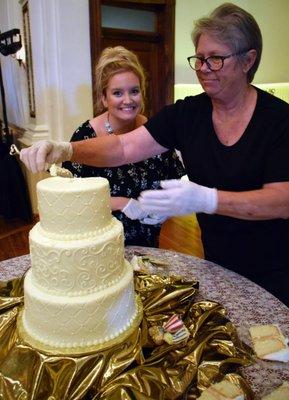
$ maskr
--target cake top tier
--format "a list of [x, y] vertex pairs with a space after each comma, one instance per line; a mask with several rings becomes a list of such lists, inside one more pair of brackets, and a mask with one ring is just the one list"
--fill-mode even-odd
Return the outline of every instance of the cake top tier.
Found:
[[82, 238], [92, 236], [103, 230], [108, 229], [112, 220], [111, 211], [109, 203], [110, 197], [108, 180], [104, 178], [72, 178], [52, 177], [43, 180], [37, 183], [37, 193], [40, 224], [44, 234], [51, 237], [55, 238], [59, 237], [63, 240]]

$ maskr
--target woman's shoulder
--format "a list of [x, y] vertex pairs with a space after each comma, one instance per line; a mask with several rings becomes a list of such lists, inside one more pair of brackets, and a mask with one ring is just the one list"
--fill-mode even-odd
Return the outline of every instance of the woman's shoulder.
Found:
[[97, 136], [100, 136], [106, 133], [104, 129], [105, 122], [107, 121], [107, 114], [106, 112], [104, 113], [99, 115], [89, 120], [89, 123], [92, 128]]
[[141, 114], [138, 114], [136, 117], [136, 128], [140, 127], [141, 126], [145, 123], [147, 122], [148, 118], [145, 116]]
[[83, 140], [83, 139], [95, 137], [95, 133], [94, 130], [90, 124], [90, 122], [91, 121], [87, 120], [81, 124], [74, 132], [71, 138], [71, 141], [76, 141]]
[[284, 112], [287, 114], [289, 113], [289, 104], [285, 101], [278, 97], [273, 93], [266, 91], [254, 86], [257, 91], [258, 97], [258, 103], [259, 107], [265, 108], [267, 109], [271, 109], [275, 111]]
[[201, 93], [196, 95], [188, 96], [187, 96], [182, 99], [178, 99], [172, 104], [165, 107], [164, 110], [166, 110], [169, 112], [173, 111], [173, 110], [178, 113], [178, 112], [182, 112], [186, 113], [187, 111], [190, 115], [194, 110], [198, 110], [200, 107], [203, 111], [204, 110], [210, 109], [211, 105], [211, 101], [208, 95], [204, 92]]
[[191, 95], [185, 96], [185, 97], [180, 99], [176, 99], [175, 105], [177, 103], [181, 104], [192, 103], [197, 103], [207, 101], [209, 101], [210, 98], [209, 97], [205, 92], [203, 92], [196, 95]]

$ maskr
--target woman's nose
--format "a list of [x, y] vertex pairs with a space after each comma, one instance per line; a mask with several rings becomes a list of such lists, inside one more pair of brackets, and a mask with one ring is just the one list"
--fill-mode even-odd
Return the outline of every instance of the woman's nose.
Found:
[[123, 100], [125, 104], [126, 103], [130, 103], [131, 102], [131, 98], [129, 93], [125, 93], [124, 96]]
[[204, 61], [200, 69], [200, 71], [205, 72], [209, 72], [211, 71], [206, 61]]

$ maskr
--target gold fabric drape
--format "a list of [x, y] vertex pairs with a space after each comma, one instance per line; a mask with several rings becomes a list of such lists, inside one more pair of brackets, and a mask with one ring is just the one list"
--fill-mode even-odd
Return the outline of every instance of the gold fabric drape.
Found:
[[[210, 301], [193, 302], [198, 289], [198, 282], [194, 280], [188, 282], [177, 276], [164, 277], [135, 272], [135, 289], [141, 299], [144, 311], [142, 322], [124, 342], [102, 351], [92, 351], [82, 355], [68, 354], [62, 355], [57, 353], [41, 351], [26, 343], [18, 329], [17, 319], [23, 307], [23, 278], [0, 284], [0, 393], [5, 400], [76, 400], [80, 399], [103, 400], [189, 399], [194, 399], [211, 383], [221, 379], [225, 376], [241, 386], [248, 400], [253, 399], [252, 391], [246, 382], [237, 372], [239, 366], [246, 366], [255, 362], [252, 349], [240, 341], [235, 328], [226, 316], [226, 311], [221, 304]], [[157, 346], [148, 333], [149, 326], [162, 325], [173, 313], [181, 316], [190, 333], [189, 341], [175, 345], [164, 344]]]

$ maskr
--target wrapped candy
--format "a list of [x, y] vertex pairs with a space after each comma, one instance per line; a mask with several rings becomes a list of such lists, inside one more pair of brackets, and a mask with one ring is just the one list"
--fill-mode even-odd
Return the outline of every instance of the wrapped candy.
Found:
[[184, 325], [183, 322], [177, 314], [174, 314], [167, 322], [163, 324], [163, 327], [166, 332], [174, 333], [181, 329]]
[[161, 345], [164, 341], [170, 345], [179, 343], [184, 342], [188, 339], [190, 334], [188, 330], [181, 319], [177, 314], [173, 314], [167, 322], [162, 325], [164, 326], [154, 326], [149, 329], [149, 333], [153, 340], [157, 345]]

